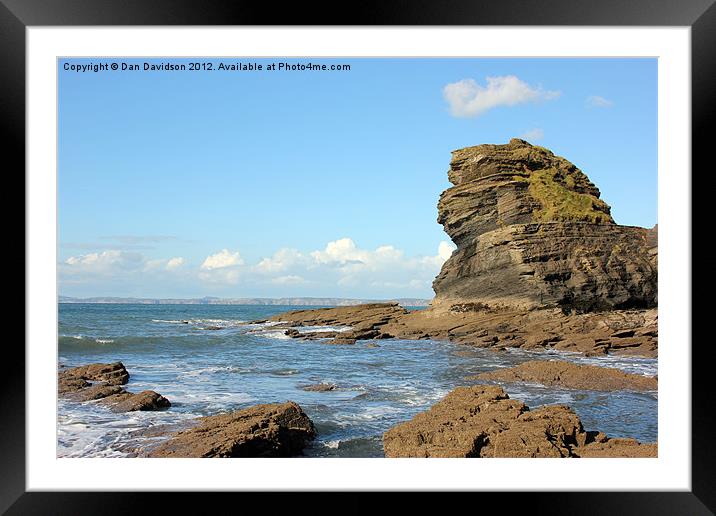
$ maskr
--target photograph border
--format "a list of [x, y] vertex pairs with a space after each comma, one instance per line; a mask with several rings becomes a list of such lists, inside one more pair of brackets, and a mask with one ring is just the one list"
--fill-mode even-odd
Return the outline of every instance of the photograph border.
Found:
[[[595, 25], [690, 26], [692, 37], [692, 167], [706, 166], [707, 136], [714, 112], [713, 80], [716, 75], [716, 10], [712, 0], [681, 2], [635, 0], [626, 5], [611, 1], [599, 3], [558, 1], [523, 3], [514, 0], [482, 5], [477, 2], [462, 1], [441, 5], [437, 2], [364, 2], [354, 6], [354, 15], [349, 23], [317, 3], [312, 11], [299, 4], [275, 13], [273, 6], [231, 2], [216, 2], [210, 9], [202, 2], [156, 0], [149, 6], [142, 2], [96, 1], [2, 1], [0, 5], [0, 52], [2, 56], [3, 141], [7, 144], [6, 156], [13, 156], [18, 167], [25, 168], [25, 30], [29, 26], [136, 25], [388, 25], [532, 25], [591, 26]], [[593, 514], [602, 513], [626, 514], [638, 511], [653, 514], [711, 514], [716, 504], [714, 468], [716, 454], [709, 441], [713, 421], [708, 396], [713, 387], [706, 384], [707, 344], [692, 347], [692, 492], [612, 493], [529, 493], [521, 496], [511, 493], [511, 505], [529, 505], [530, 509], [549, 508], [551, 513]], [[154, 494], [93, 493], [25, 492], [25, 353], [16, 349], [3, 376], [2, 405], [4, 413], [0, 436], [3, 478], [0, 488], [0, 512], [10, 508], [8, 514], [48, 514], [69, 512], [73, 506], [84, 511], [110, 513], [141, 509]], [[693, 270], [708, 270], [705, 255], [692, 252]], [[180, 507], [186, 503], [180, 493], [172, 493], [169, 498]], [[692, 207], [709, 205], [692, 196]], [[282, 498], [292, 505], [297, 494]], [[411, 500], [415, 505], [423, 503], [419, 495]], [[706, 288], [707, 283], [700, 283], [694, 294]], [[359, 510], [362, 502], [350, 505]], [[694, 221], [701, 219], [692, 211]]]

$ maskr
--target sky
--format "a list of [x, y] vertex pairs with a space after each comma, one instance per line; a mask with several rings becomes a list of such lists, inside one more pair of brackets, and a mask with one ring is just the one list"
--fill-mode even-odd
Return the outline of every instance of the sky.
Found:
[[[455, 247], [436, 220], [438, 196], [450, 185], [447, 176], [451, 150], [486, 143], [506, 143], [515, 136], [548, 148], [577, 165], [599, 188], [618, 224], [652, 227], [657, 221], [657, 59], [313, 59], [321, 65], [350, 65], [350, 70], [266, 70], [271, 63], [307, 63], [308, 59], [221, 59], [71, 59], [58, 61], [58, 275], [61, 296], [202, 297], [276, 297], [299, 296], [370, 298], [433, 297], [431, 282]], [[143, 70], [145, 64], [185, 64], [188, 70], [170, 71]], [[262, 64], [263, 70], [218, 70], [219, 64]], [[116, 62], [119, 70], [77, 71], [78, 66]], [[139, 65], [139, 70], [121, 70], [121, 63]], [[188, 69], [191, 62], [200, 63], [200, 71]]]

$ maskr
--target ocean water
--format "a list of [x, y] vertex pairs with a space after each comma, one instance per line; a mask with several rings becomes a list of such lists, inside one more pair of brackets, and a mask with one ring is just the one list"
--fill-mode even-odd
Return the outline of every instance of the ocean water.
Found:
[[[498, 352], [439, 341], [378, 340], [372, 348], [363, 340], [352, 346], [336, 346], [288, 338], [269, 324], [247, 325], [243, 323], [301, 307], [277, 306], [192, 305], [59, 304], [58, 365], [75, 366], [89, 363], [122, 361], [131, 375], [126, 388], [134, 392], [149, 388], [167, 397], [173, 405], [164, 411], [115, 414], [97, 402], [58, 401], [58, 457], [130, 457], [162, 438], [154, 430], [179, 428], [196, 417], [243, 408], [255, 404], [292, 400], [298, 402], [317, 427], [318, 437], [303, 453], [310, 457], [383, 457], [382, 432], [432, 406], [455, 386], [473, 384], [464, 377], [534, 359], [557, 358], [614, 367], [641, 374], [657, 374], [656, 359], [615, 357], [596, 359], [568, 353], [512, 351]], [[633, 437], [643, 441], [657, 441], [657, 393], [575, 391], [531, 385], [506, 385], [507, 393], [533, 408], [545, 404], [567, 404], [577, 412], [587, 430], [600, 430], [613, 437]], [[335, 383], [339, 389], [327, 392], [306, 392], [300, 387], [321, 382]], [[214, 331], [206, 327], [223, 327]]]

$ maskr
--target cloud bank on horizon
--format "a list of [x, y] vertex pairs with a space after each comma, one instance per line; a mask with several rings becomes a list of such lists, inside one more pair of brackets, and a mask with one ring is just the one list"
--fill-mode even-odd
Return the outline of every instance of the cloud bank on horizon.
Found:
[[371, 250], [358, 247], [352, 239], [346, 237], [327, 243], [323, 249], [306, 252], [291, 248], [283, 248], [253, 264], [247, 264], [241, 257], [240, 251], [226, 248], [207, 256], [199, 266], [190, 264], [181, 256], [167, 259], [150, 259], [136, 251], [110, 250], [71, 256], [59, 264], [60, 287], [64, 296], [64, 290], [82, 292], [83, 285], [91, 285], [93, 292], [123, 293], [146, 292], [145, 285], [172, 285], [183, 284], [189, 292], [208, 294], [231, 294], [238, 297], [275, 295], [280, 296], [336, 295], [336, 291], [358, 296], [374, 297], [379, 296], [432, 297], [431, 284], [443, 264], [451, 255], [456, 246], [446, 241], [440, 242], [434, 256], [408, 256], [401, 250], [391, 245], [383, 245]]

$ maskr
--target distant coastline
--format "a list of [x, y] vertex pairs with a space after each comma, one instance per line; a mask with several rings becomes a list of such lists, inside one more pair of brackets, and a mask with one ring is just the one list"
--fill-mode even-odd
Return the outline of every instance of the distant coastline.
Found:
[[199, 305], [262, 305], [295, 306], [351, 306], [369, 303], [382, 302], [396, 302], [403, 306], [428, 306], [431, 301], [430, 299], [411, 298], [381, 299], [363, 299], [312, 297], [257, 298], [222, 298], [214, 297], [192, 298], [145, 298], [123, 297], [97, 297], [81, 298], [66, 296], [59, 296], [58, 302], [68, 304], [86, 303], [105, 304], [176, 304]]

